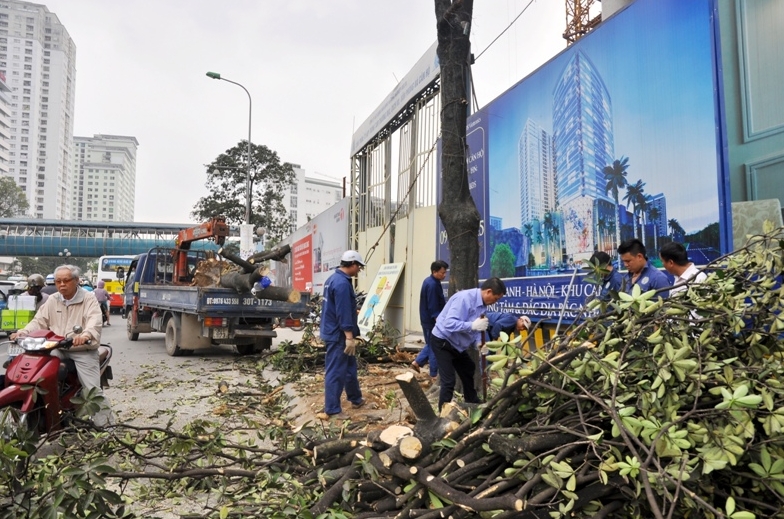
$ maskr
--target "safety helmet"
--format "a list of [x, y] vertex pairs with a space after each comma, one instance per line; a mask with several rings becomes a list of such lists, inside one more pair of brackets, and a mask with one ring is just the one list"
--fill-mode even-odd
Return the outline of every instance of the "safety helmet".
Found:
[[97, 284], [97, 288], [102, 289], [105, 287], [105, 282], [103, 280], [99, 280]]
[[343, 253], [341, 258], [341, 262], [348, 263], [353, 263], [355, 262], [359, 264], [364, 267], [365, 263], [361, 255], [357, 251], [353, 250], [348, 250]]
[[42, 275], [38, 274], [31, 274], [27, 279], [27, 283], [29, 288], [33, 287], [37, 287], [41, 288], [45, 285], [45, 281]]
[[50, 274], [46, 276], [46, 280], [45, 281], [46, 285], [54, 285], [55, 283], [54, 278], [54, 274]]

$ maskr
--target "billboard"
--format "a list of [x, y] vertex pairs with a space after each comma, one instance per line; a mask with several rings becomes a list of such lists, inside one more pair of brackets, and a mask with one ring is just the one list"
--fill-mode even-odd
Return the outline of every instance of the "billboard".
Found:
[[276, 286], [290, 286], [297, 290], [320, 294], [323, 290], [323, 284], [340, 262], [340, 257], [348, 247], [348, 197], [339, 202], [315, 217], [280, 243], [280, 245], [291, 244], [291, 253], [287, 259], [287, 263], [272, 261], [270, 276]]
[[[644, 241], [653, 264], [658, 266], [658, 249], [663, 243], [674, 240], [686, 244], [693, 262], [703, 265], [729, 249], [729, 189], [722, 149], [717, 65], [719, 61], [714, 0], [637, 0], [468, 119], [468, 165], [473, 197], [482, 216], [479, 279], [497, 276], [507, 281], [508, 293], [495, 310], [524, 312], [543, 319], [574, 318], [594, 287], [585, 283], [580, 268], [595, 251], [605, 251], [617, 260], [617, 244], [632, 237]], [[440, 258], [449, 260], [446, 236], [439, 221], [438, 245]]]

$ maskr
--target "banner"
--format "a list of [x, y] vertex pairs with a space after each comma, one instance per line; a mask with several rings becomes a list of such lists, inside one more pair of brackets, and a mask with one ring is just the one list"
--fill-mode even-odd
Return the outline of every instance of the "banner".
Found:
[[[692, 262], [703, 265], [729, 250], [730, 208], [728, 174], [723, 168], [719, 109], [716, 63], [720, 62], [714, 24], [718, 23], [713, 0], [637, 0], [469, 118], [467, 126], [469, 188], [481, 215], [479, 278], [501, 277], [510, 289], [500, 306], [525, 309], [532, 317], [555, 319], [565, 307], [573, 317], [593, 287], [585, 285], [581, 268], [595, 251], [607, 252], [619, 268], [617, 247], [632, 237], [643, 241], [652, 265], [660, 267], [658, 249], [670, 240], [685, 244]], [[437, 240], [439, 258], [450, 261], [445, 232], [439, 221]]]

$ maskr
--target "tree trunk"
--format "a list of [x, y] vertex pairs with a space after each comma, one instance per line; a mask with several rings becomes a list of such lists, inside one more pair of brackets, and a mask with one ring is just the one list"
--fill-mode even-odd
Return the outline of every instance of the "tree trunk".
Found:
[[441, 125], [442, 147], [441, 156], [442, 198], [438, 207], [438, 213], [447, 233], [451, 259], [449, 287], [449, 295], [459, 290], [476, 287], [478, 283], [478, 271], [479, 249], [478, 237], [481, 217], [470, 193], [467, 168], [466, 121], [470, 101], [466, 87], [469, 76], [470, 41], [469, 37], [473, 6], [473, 0], [435, 0], [438, 41], [437, 53], [440, 65], [441, 81]]

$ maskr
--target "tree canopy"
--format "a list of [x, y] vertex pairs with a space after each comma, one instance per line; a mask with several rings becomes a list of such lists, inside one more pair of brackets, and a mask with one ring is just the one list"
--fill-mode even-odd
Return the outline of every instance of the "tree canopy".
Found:
[[5, 218], [9, 218], [24, 215], [29, 208], [29, 204], [25, 192], [16, 183], [11, 177], [0, 176], [0, 217]]
[[[281, 163], [277, 153], [262, 145], [251, 144], [251, 223], [256, 227], [263, 227], [266, 231], [265, 237], [271, 244], [278, 241], [289, 233], [289, 217], [287, 208], [282, 204], [285, 191], [296, 181], [292, 165], [288, 163]], [[194, 207], [191, 216], [199, 220], [206, 220], [218, 215], [224, 215], [230, 224], [243, 224], [245, 219], [248, 148], [247, 140], [242, 140], [235, 146], [227, 150], [206, 166], [207, 178], [205, 185], [211, 194], [200, 199]]]

